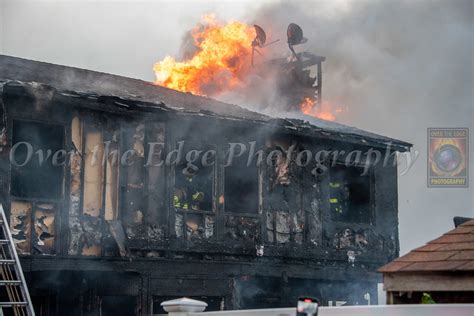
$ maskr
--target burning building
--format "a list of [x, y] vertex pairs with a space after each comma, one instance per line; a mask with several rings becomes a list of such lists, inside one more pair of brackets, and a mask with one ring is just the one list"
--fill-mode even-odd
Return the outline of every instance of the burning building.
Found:
[[[308, 152], [364, 152], [375, 149], [394, 157], [393, 153], [409, 151], [411, 144], [332, 122], [311, 118], [311, 123], [296, 119], [274, 118], [219, 101], [158, 86], [147, 82], [103, 73], [0, 55], [0, 200], [8, 216], [37, 315], [148, 315], [161, 313], [160, 304], [163, 300], [184, 296], [203, 299], [210, 304], [208, 310], [291, 306], [301, 294], [319, 297], [323, 304], [366, 304], [369, 296], [375, 302], [379, 276], [375, 270], [398, 256], [397, 165], [392, 163], [361, 163], [345, 156], [326, 155], [321, 161], [321, 173], [316, 161], [308, 158]], [[165, 162], [181, 148], [183, 152], [215, 152], [215, 163], [208, 166], [201, 160], [190, 159], [172, 165]], [[226, 158], [233, 144], [245, 144], [253, 155], [241, 155], [228, 165]], [[248, 157], [258, 159], [258, 150], [265, 158], [262, 164], [247, 164]], [[295, 155], [266, 154], [288, 152], [291, 147]]]
[[239, 21], [222, 22], [212, 15], [202, 17], [203, 21], [190, 31], [184, 43], [184, 60], [179, 61], [170, 56], [155, 64], [156, 84], [184, 92], [190, 92], [198, 95], [223, 98], [230, 93], [232, 102], [235, 100], [252, 108], [271, 113], [286, 113], [296, 111], [327, 120], [335, 120], [334, 113], [343, 110], [339, 107], [328, 111], [326, 104], [322, 104], [322, 64], [326, 58], [306, 51], [296, 53], [294, 47], [307, 41], [300, 26], [290, 22], [287, 31], [287, 43], [291, 54], [287, 56], [278, 54], [276, 58], [268, 47], [280, 42], [280, 39], [267, 40], [267, 33], [258, 25], [251, 26]]

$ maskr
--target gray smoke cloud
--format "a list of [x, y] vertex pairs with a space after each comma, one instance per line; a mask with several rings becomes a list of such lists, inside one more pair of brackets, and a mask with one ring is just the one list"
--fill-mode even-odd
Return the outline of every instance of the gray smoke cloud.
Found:
[[[149, 80], [154, 80], [152, 65], [167, 54], [178, 56], [183, 37], [198, 21], [203, 13], [214, 12], [223, 19], [237, 18], [264, 26], [270, 40], [280, 38], [280, 42], [267, 49], [276, 56], [288, 54], [286, 43], [286, 27], [291, 21], [301, 25], [309, 42], [296, 47], [297, 51], [305, 50], [327, 57], [323, 67], [323, 99], [347, 109], [336, 118], [340, 122], [413, 143], [420, 156], [409, 172], [399, 178], [399, 200], [401, 252], [404, 253], [451, 229], [453, 215], [474, 216], [472, 187], [465, 189], [435, 189], [426, 187], [427, 165], [427, 127], [473, 127], [474, 108], [474, 60], [474, 16], [473, 1], [466, 0], [332, 1], [314, 1], [266, 2], [261, 5], [237, 2], [192, 2], [32, 1], [0, 0], [0, 53], [102, 71]], [[470, 145], [471, 158], [474, 153]]]
[[[306, 51], [328, 57], [323, 66], [323, 100], [345, 111], [337, 115], [337, 121], [413, 143], [418, 156], [413, 168], [399, 177], [399, 209], [401, 250], [402, 254], [436, 237], [453, 228], [452, 218], [457, 215], [474, 217], [473, 188], [459, 189], [439, 189], [427, 188], [427, 127], [473, 127], [474, 109], [474, 39], [474, 2], [468, 0], [442, 1], [421, 0], [413, 1], [396, 1], [298, 1], [267, 3], [256, 11], [248, 14], [248, 21], [263, 26], [271, 40], [279, 38], [280, 42], [266, 49], [268, 55], [278, 57], [290, 55], [286, 42], [286, 26], [292, 22], [300, 25], [309, 41], [294, 48], [298, 51]], [[248, 88], [219, 96], [223, 100], [249, 106], [273, 115], [295, 116], [295, 113], [282, 113], [278, 104], [282, 98], [271, 81], [262, 82], [258, 77], [250, 77]], [[263, 98], [274, 107], [261, 108]]]
[[[452, 1], [359, 1], [330, 3], [325, 1], [283, 2], [276, 4], [265, 4], [254, 17], [254, 21], [282, 37], [286, 36], [286, 26], [293, 21], [300, 25], [309, 41], [295, 49], [309, 51], [328, 58], [323, 65], [323, 98], [346, 109], [336, 120], [340, 122], [411, 142], [420, 155], [417, 161], [409, 172], [399, 178], [399, 207], [401, 254], [406, 252], [453, 228], [452, 219], [455, 215], [474, 217], [473, 188], [459, 189], [439, 189], [427, 188], [427, 127], [473, 127], [474, 109], [474, 36], [474, 2], [458, 0]], [[288, 50], [283, 44], [278, 49]], [[472, 158], [472, 145], [470, 152]]]

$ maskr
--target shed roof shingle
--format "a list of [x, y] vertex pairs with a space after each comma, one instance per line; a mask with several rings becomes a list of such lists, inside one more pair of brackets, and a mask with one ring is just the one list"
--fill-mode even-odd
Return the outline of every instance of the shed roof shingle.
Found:
[[386, 273], [426, 271], [474, 271], [474, 220], [470, 220], [423, 246], [418, 248], [380, 268], [378, 272]]

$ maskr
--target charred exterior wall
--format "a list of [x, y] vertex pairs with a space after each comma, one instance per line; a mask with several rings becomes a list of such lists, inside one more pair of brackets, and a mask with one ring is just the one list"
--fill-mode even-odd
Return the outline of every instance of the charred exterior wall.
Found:
[[[336, 301], [351, 304], [368, 304], [363, 295], [370, 293], [373, 304], [376, 300], [376, 285], [380, 279], [375, 270], [398, 255], [397, 183], [397, 166], [374, 165], [361, 183], [356, 182], [355, 188], [364, 188], [364, 199], [345, 201], [345, 192], [351, 188], [350, 172], [344, 168], [319, 174], [309, 162], [304, 168], [298, 167], [295, 160], [276, 155], [270, 162], [250, 169], [241, 168], [248, 156], [237, 159], [231, 167], [226, 165], [230, 143], [242, 143], [266, 153], [273, 151], [286, 152], [292, 145], [295, 152], [327, 150], [366, 150], [365, 144], [312, 136], [297, 135], [250, 120], [229, 120], [203, 115], [189, 115], [114, 98], [61, 93], [45, 87], [28, 84], [10, 83], [1, 87], [4, 136], [0, 146], [0, 197], [10, 219], [10, 224], [36, 307], [43, 315], [117, 315], [117, 309], [124, 314], [148, 315], [160, 312], [159, 302], [182, 295], [207, 300], [212, 310], [225, 309], [292, 306], [299, 295], [313, 295], [326, 305]], [[43, 174], [35, 172], [38, 166], [17, 167], [12, 164], [9, 155], [18, 142], [30, 142], [38, 148], [52, 143], [66, 150], [67, 164]], [[197, 169], [185, 165], [170, 166], [158, 163], [181, 146], [197, 150], [216, 150], [216, 164], [206, 168], [196, 161]], [[355, 206], [358, 216], [346, 215]], [[28, 133], [34, 122], [37, 133]], [[14, 184], [22, 190], [12, 190]]]

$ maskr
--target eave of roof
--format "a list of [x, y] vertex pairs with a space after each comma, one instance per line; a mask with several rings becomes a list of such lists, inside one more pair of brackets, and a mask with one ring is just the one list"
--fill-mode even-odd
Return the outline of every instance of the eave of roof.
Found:
[[474, 271], [474, 220], [470, 220], [423, 246], [418, 248], [380, 268], [378, 271], [384, 273], [402, 273], [425, 272], [470, 272]]
[[180, 92], [140, 80], [82, 69], [35, 61], [8, 56], [0, 55], [0, 78], [15, 81], [19, 84], [27, 84], [32, 81], [41, 83], [54, 88], [65, 97], [73, 97], [91, 100], [100, 98], [113, 100], [113, 103], [125, 110], [132, 107], [144, 111], [164, 110], [187, 115], [212, 116], [230, 120], [244, 120], [284, 127], [287, 131], [312, 137], [320, 136], [340, 141], [385, 148], [389, 145], [392, 150], [403, 151], [408, 151], [412, 145], [406, 142], [383, 136], [341, 124], [308, 117], [301, 119], [275, 118], [234, 105], [208, 98]]

